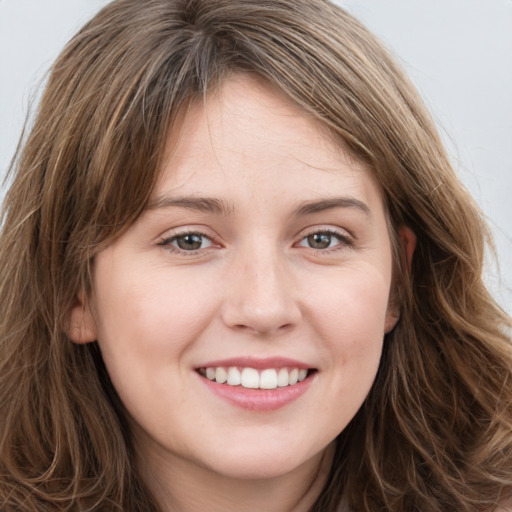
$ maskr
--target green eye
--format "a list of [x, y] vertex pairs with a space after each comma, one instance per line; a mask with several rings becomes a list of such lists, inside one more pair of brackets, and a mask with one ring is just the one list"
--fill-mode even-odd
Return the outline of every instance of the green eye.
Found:
[[200, 233], [186, 233], [182, 234], [179, 234], [162, 241], [159, 245], [167, 247], [178, 251], [191, 252], [207, 248], [212, 246], [212, 242], [210, 238]]
[[307, 242], [309, 246], [314, 249], [325, 249], [330, 247], [334, 238], [332, 234], [328, 233], [315, 233], [307, 237]]
[[320, 251], [330, 249], [342, 248], [353, 245], [351, 239], [343, 233], [328, 231], [318, 231], [305, 236], [298, 244], [299, 247], [305, 247]]
[[197, 250], [201, 248], [203, 242], [203, 238], [201, 235], [193, 234], [188, 234], [180, 236], [175, 239], [176, 244], [180, 249], [185, 250]]

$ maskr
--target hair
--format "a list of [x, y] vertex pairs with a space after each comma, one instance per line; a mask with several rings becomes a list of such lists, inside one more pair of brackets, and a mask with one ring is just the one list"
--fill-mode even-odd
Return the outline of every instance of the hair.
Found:
[[[490, 511], [512, 495], [512, 361], [509, 319], [493, 300], [482, 282], [484, 248], [491, 239], [478, 209], [456, 177], [431, 118], [411, 84], [380, 42], [345, 10], [321, 0], [117, 0], [106, 6], [70, 41], [53, 66], [29, 136], [10, 168], [12, 183], [4, 204], [0, 252], [0, 508], [5, 511], [88, 510], [158, 511], [158, 507], [137, 471], [125, 411], [111, 384], [96, 343], [74, 344], [66, 333], [69, 312], [79, 293], [90, 293], [93, 256], [120, 235], [145, 211], [161, 168], [167, 135], [180, 110], [216, 89], [233, 73], [248, 73], [264, 79], [333, 133], [352, 155], [368, 165], [381, 185], [395, 247], [393, 297], [400, 309], [400, 322], [386, 337], [378, 375], [363, 406], [337, 439], [337, 449], [329, 481], [312, 510], [325, 512], [342, 510], [363, 511]], [[400, 256], [397, 242], [399, 226], [408, 226], [417, 235], [417, 246], [410, 269]]]

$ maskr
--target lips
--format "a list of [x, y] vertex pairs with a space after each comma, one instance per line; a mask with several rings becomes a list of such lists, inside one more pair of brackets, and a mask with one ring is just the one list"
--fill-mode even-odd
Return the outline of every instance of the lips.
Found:
[[309, 388], [316, 370], [301, 362], [285, 358], [260, 359], [248, 358], [238, 358], [228, 360], [208, 362], [196, 368], [197, 373], [203, 382], [214, 394], [241, 408], [257, 411], [270, 411], [278, 409], [296, 400]]

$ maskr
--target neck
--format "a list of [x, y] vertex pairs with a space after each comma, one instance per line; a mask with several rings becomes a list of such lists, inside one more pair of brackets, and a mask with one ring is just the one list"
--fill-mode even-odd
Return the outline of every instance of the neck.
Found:
[[196, 465], [189, 461], [174, 457], [164, 457], [152, 458], [145, 450], [145, 457], [139, 452], [138, 460], [142, 475], [163, 512], [202, 512], [206, 509], [210, 512], [259, 512], [264, 509], [279, 512], [309, 512], [326, 484], [331, 467], [334, 450], [334, 442], [323, 451], [290, 472], [285, 474], [269, 478], [239, 479], [225, 476]]

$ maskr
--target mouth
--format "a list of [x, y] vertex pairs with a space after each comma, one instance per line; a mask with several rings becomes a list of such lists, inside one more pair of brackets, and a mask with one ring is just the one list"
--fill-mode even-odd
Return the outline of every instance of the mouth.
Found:
[[206, 386], [209, 391], [221, 399], [234, 406], [252, 412], [268, 413], [279, 410], [300, 399], [313, 386], [318, 369], [309, 366], [303, 362], [284, 357], [269, 357], [265, 358], [243, 357], [226, 359], [206, 362], [196, 367], [195, 372]]
[[215, 383], [237, 388], [268, 390], [293, 386], [309, 378], [316, 370], [312, 368], [285, 367], [256, 369], [252, 367], [226, 366], [210, 366], [198, 368], [196, 371], [203, 377]]

